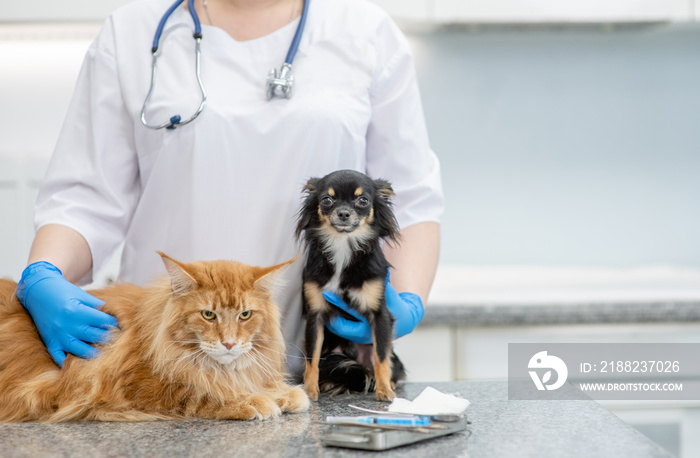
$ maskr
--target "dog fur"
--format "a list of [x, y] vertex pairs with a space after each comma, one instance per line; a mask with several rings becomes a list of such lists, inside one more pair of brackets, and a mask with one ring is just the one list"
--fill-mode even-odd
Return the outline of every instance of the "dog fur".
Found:
[[[306, 259], [303, 274], [303, 309], [306, 320], [305, 342], [306, 366], [304, 377], [305, 390], [312, 400], [318, 399], [319, 390], [335, 392], [350, 391], [375, 391], [377, 400], [389, 401], [395, 397], [394, 390], [396, 382], [404, 377], [403, 365], [393, 352], [393, 319], [386, 305], [385, 288], [389, 265], [381, 249], [383, 239], [398, 244], [399, 236], [398, 224], [391, 208], [391, 198], [394, 194], [389, 181], [370, 178], [364, 174], [350, 170], [340, 170], [319, 178], [310, 178], [305, 187], [306, 195], [299, 213], [296, 236], [305, 241]], [[373, 372], [357, 361], [357, 350], [354, 344], [329, 332], [325, 327], [326, 322], [338, 314], [354, 319], [327, 302], [322, 293], [329, 290], [337, 294], [351, 307], [367, 319], [370, 324], [373, 340]]]

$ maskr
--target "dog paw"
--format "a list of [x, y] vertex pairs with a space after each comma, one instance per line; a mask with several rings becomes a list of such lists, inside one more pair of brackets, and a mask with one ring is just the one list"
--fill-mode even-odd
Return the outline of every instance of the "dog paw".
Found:
[[304, 392], [306, 392], [307, 396], [310, 401], [318, 401], [319, 393], [318, 394], [318, 389], [314, 390], [308, 390], [308, 389]]
[[316, 384], [305, 383], [304, 388], [304, 390], [311, 401], [317, 401], [319, 396], [319, 390], [317, 382]]
[[393, 401], [393, 400], [396, 396], [394, 392], [391, 388], [382, 389], [378, 388], [376, 391], [376, 399], [379, 401]]

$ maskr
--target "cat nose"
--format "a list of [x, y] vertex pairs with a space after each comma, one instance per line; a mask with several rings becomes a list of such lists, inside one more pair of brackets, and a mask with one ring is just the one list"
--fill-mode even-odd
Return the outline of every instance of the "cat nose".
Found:
[[222, 343], [227, 350], [230, 350], [235, 346], [235, 342], [233, 341], [224, 341]]

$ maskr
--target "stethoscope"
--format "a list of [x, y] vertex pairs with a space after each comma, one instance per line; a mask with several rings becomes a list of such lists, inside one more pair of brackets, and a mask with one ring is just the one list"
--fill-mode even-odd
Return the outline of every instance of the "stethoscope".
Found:
[[[156, 30], [151, 51], [152, 55], [152, 68], [150, 86], [141, 110], [141, 121], [144, 126], [153, 129], [174, 129], [179, 126], [183, 126], [188, 124], [198, 117], [205, 107], [207, 99], [206, 92], [201, 78], [200, 69], [201, 42], [202, 34], [200, 21], [194, 7], [194, 0], [188, 0], [188, 9], [194, 23], [195, 55], [195, 72], [198, 86], [201, 93], [201, 101], [196, 111], [190, 117], [183, 121], [181, 116], [176, 114], [167, 121], [160, 124], [149, 124], [146, 119], [146, 110], [154, 89], [159, 46], [159, 42], [166, 23], [168, 19], [184, 0], [176, 0], [165, 13], [161, 19]], [[292, 73], [292, 65], [305, 25], [308, 10], [309, 0], [303, 0], [303, 8], [298, 26], [285, 59], [278, 74], [277, 69], [272, 69], [268, 72], [266, 96], [268, 101], [275, 95], [289, 99], [293, 93], [294, 77]], [[180, 24], [165, 32], [166, 34], [174, 29], [185, 24]]]

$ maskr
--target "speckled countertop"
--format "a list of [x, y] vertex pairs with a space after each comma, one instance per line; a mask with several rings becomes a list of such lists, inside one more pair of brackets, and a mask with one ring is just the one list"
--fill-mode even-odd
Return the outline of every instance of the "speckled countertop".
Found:
[[[207, 420], [140, 423], [77, 423], [48, 425], [33, 423], [0, 425], [0, 456], [5, 457], [164, 457], [217, 457], [222, 456], [259, 457], [350, 457], [354, 456], [411, 457], [550, 457], [565, 456], [588, 457], [613, 456], [617, 458], [671, 456], [662, 449], [593, 401], [507, 401], [507, 382], [470, 382], [431, 383], [442, 392], [458, 394], [470, 400], [467, 416], [471, 423], [469, 431], [383, 452], [366, 452], [321, 446], [320, 438], [322, 426], [315, 422], [329, 415], [356, 414], [346, 406], [350, 403], [372, 408], [383, 406], [371, 397], [362, 395], [323, 397], [308, 413], [284, 416], [279, 419], [262, 422], [211, 421]], [[400, 396], [412, 399], [427, 385], [409, 382], [398, 390]]]

